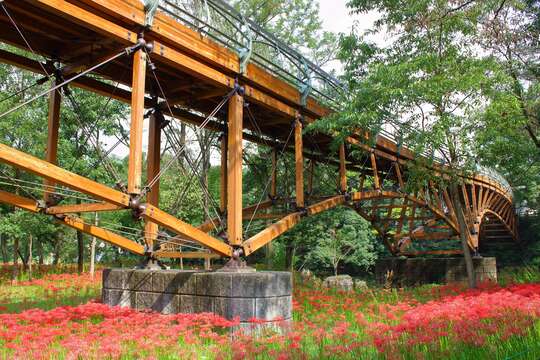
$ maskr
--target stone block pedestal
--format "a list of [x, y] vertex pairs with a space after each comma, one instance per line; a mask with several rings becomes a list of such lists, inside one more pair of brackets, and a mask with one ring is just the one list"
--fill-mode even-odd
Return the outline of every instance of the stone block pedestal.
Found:
[[177, 313], [194, 313], [211, 312], [231, 320], [238, 317], [242, 324], [247, 324], [253, 319], [262, 320], [270, 322], [277, 320], [289, 322], [292, 317], [292, 280], [290, 272], [253, 272], [239, 273], [171, 270], [152, 270], [106, 269], [103, 273], [103, 284], [102, 297], [103, 303], [114, 306], [123, 306], [141, 310], [152, 310], [166, 314]]

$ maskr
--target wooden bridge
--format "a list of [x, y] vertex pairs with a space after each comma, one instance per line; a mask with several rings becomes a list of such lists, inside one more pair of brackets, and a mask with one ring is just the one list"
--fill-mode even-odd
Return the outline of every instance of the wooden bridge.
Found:
[[[392, 254], [408, 255], [460, 253], [459, 246], [452, 249], [452, 241], [459, 245], [460, 228], [455, 206], [445, 185], [433, 182], [418, 191], [408, 191], [409, 163], [415, 160], [415, 154], [386, 136], [369, 139], [361, 132], [351, 135], [335, 150], [330, 135], [302, 132], [306, 125], [332, 112], [332, 91], [323, 91], [338, 85], [330, 76], [217, 0], [209, 1], [212, 12], [220, 11], [237, 23], [233, 28], [252, 32], [288, 55], [288, 59], [316, 76], [299, 83], [291, 80], [291, 71], [275, 68], [253, 49], [253, 36], [244, 36], [236, 48], [227, 45], [219, 31], [187, 12], [174, 1], [147, 2], [146, 6], [138, 0], [0, 0], [0, 41], [7, 45], [0, 49], [0, 61], [42, 75], [41, 83], [50, 82], [50, 88], [39, 95], [49, 97], [48, 138], [43, 158], [38, 158], [0, 143], [0, 162], [44, 178], [44, 188], [41, 199], [26, 197], [19, 191], [0, 191], [0, 201], [33, 212], [51, 215], [59, 222], [138, 255], [168, 258], [206, 256], [202, 253], [181, 251], [182, 244], [197, 244], [207, 251], [226, 257], [250, 255], [299, 223], [302, 219], [341, 205], [351, 207], [372, 224]], [[70, 96], [68, 87], [76, 87], [129, 104], [131, 108], [128, 177], [109, 187], [57, 166], [59, 128], [62, 98]], [[175, 120], [196, 126], [194, 132], [211, 130], [221, 134], [221, 189], [218, 215], [201, 224], [189, 224], [160, 209], [159, 179], [170, 163], [160, 158], [164, 134]], [[503, 180], [485, 171], [462, 177], [459, 197], [465, 218], [468, 243], [473, 250], [488, 239], [517, 240], [516, 221], [511, 190]], [[269, 147], [271, 165], [266, 193], [256, 204], [244, 204], [242, 192], [243, 145], [247, 142]], [[86, 223], [78, 214], [90, 211], [131, 211], [145, 226], [139, 239], [132, 239], [112, 230]], [[278, 162], [290, 154], [294, 157], [295, 190], [293, 196], [279, 196]], [[333, 193], [315, 194], [317, 167], [335, 168], [335, 189]], [[78, 203], [59, 201], [53, 191], [60, 188], [84, 194], [96, 201]], [[257, 218], [274, 222], [258, 233], [247, 236], [246, 225]], [[143, 175], [143, 124], [146, 117], [149, 121], [146, 182]], [[445, 165], [433, 163], [430, 170], [445, 178]], [[14, 116], [17, 110], [34, 99], [28, 99], [0, 116]], [[428, 244], [449, 244], [450, 249], [442, 250]], [[160, 246], [164, 235], [168, 246]]]

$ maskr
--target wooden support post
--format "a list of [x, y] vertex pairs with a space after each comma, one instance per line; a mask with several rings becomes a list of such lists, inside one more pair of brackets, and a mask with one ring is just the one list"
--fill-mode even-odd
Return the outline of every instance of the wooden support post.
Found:
[[394, 164], [396, 174], [398, 181], [399, 187], [402, 192], [405, 188], [405, 187], [402, 175], [398, 161], [397, 160]]
[[379, 190], [381, 186], [379, 179], [378, 171], [377, 166], [376, 158], [374, 152], [371, 152], [370, 155], [371, 163], [373, 171], [373, 175], [374, 187], [376, 190]]
[[365, 178], [365, 174], [362, 172], [360, 177], [359, 184], [359, 191], [362, 192], [364, 187]]
[[339, 148], [339, 160], [340, 164], [339, 168], [340, 184], [340, 191], [344, 194], [347, 190], [347, 183], [345, 157], [345, 147], [344, 143], [342, 143]]
[[229, 100], [228, 117], [228, 165], [227, 172], [228, 176], [227, 185], [227, 228], [229, 245], [241, 245], [243, 240], [242, 229], [242, 156], [243, 152], [242, 143], [243, 138], [242, 134], [243, 126], [243, 100], [242, 96], [238, 94], [234, 94]]
[[[147, 182], [149, 183], [160, 173], [161, 135], [162, 115], [157, 113], [150, 115], [148, 140], [147, 163]], [[145, 223], [145, 242], [149, 250], [152, 250], [158, 234], [158, 226], [156, 223], [147, 220]], [[152, 205], [159, 207], [159, 180], [157, 180], [149, 190], [147, 197], [147, 202]]]
[[[56, 165], [57, 163], [58, 140], [59, 130], [60, 115], [61, 95], [60, 90], [57, 89], [49, 94], [48, 123], [48, 133], [46, 153], [46, 161]], [[51, 186], [55, 186], [55, 183], [45, 178], [44, 183], [45, 187], [44, 196], [44, 200], [46, 204], [51, 204], [51, 193], [46, 190]], [[54, 80], [51, 85], [53, 87], [57, 85], [57, 80]]]
[[275, 199], [277, 195], [277, 150], [273, 147], [271, 154], [272, 167], [271, 170], [271, 177], [270, 194], [271, 199]]
[[142, 158], [142, 145], [143, 125], [144, 109], [145, 87], [146, 65], [146, 55], [144, 49], [139, 49], [134, 53], [133, 62], [132, 92], [131, 105], [130, 147], [129, 152], [128, 177], [128, 193], [136, 195], [141, 192]]
[[227, 209], [227, 175], [228, 169], [227, 171], [228, 166], [227, 161], [227, 136], [225, 132], [221, 137], [221, 157], [220, 180], [220, 212], [225, 213]]
[[303, 126], [299, 116], [297, 116], [295, 120], [295, 129], [294, 127], [295, 135], [295, 177], [296, 181], [295, 185], [296, 199], [296, 205], [298, 208], [302, 208], [305, 206], [304, 197], [303, 156], [303, 143], [302, 134]]
[[473, 212], [475, 219], [479, 216], [478, 211], [476, 196], [476, 186], [473, 182], [473, 184], [471, 184], [471, 196]]

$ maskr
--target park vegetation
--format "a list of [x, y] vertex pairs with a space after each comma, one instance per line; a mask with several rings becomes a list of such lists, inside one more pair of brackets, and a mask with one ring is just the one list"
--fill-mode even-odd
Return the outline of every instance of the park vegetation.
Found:
[[[161, 315], [107, 307], [99, 302], [102, 266], [135, 266], [140, 259], [74, 230], [60, 226], [48, 217], [31, 214], [0, 204], [0, 274], [0, 358], [212, 358], [221, 359], [262, 358], [404, 358], [408, 359], [517, 358], [540, 358], [540, 217], [540, 2], [536, 0], [349, 0], [351, 14], [377, 13], [379, 18], [368, 31], [335, 34], [323, 31], [317, 2], [306, 0], [231, 0], [233, 6], [322, 66], [339, 59], [343, 70], [335, 73], [346, 86], [339, 111], [307, 128], [306, 136], [317, 130], [335, 135], [336, 144], [362, 127], [375, 136], [384, 130], [393, 132], [402, 144], [427, 156], [409, 169], [418, 187], [435, 180], [425, 170], [426, 163], [440, 157], [456, 177], [484, 165], [494, 168], [511, 183], [520, 217], [521, 244], [486, 249], [482, 255], [497, 255], [502, 278], [501, 284], [476, 283], [471, 275], [469, 289], [457, 284], [399, 289], [377, 286], [368, 281], [370, 288], [346, 293], [323, 289], [317, 277], [346, 273], [369, 280], [376, 260], [389, 255], [369, 223], [352, 210], [340, 207], [306, 219], [248, 260], [260, 269], [287, 269], [295, 272], [294, 319], [290, 333], [230, 334], [237, 323], [212, 315]], [[62, 167], [113, 187], [127, 175], [129, 109], [119, 102], [73, 88], [63, 88], [59, 152]], [[161, 208], [194, 225], [214, 216], [213, 204], [219, 201], [219, 166], [213, 159], [219, 148], [217, 135], [204, 131], [196, 134], [189, 125], [181, 124], [170, 130], [185, 149], [161, 178]], [[47, 130], [47, 100], [42, 98], [0, 120], [0, 141], [43, 159]], [[0, 64], [0, 114], [51, 86], [38, 76]], [[256, 203], [266, 196], [270, 150], [250, 144], [245, 151], [244, 204]], [[43, 183], [37, 177], [0, 164], [0, 188], [39, 200], [43, 197]], [[81, 215], [87, 221], [140, 241], [141, 224], [128, 211]], [[279, 196], [294, 195], [293, 158], [284, 154], [278, 163]], [[316, 175], [319, 180], [314, 192], [335, 192], [335, 167], [321, 167]], [[59, 201], [85, 201], [73, 192], [55, 189]], [[178, 155], [168, 139], [163, 146], [163, 163]], [[246, 231], [246, 237], [266, 227], [266, 220], [253, 220]], [[469, 268], [471, 255], [465, 239], [461, 239]], [[190, 259], [181, 265], [202, 268], [202, 262]]]

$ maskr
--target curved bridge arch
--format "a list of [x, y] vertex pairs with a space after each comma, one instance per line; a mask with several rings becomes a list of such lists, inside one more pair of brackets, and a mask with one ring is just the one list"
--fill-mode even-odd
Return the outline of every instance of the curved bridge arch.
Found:
[[[24, 38], [11, 26], [0, 33], [0, 42], [26, 50], [28, 42], [34, 45], [32, 51], [50, 61], [38, 62], [36, 57], [0, 49], [0, 61], [39, 74], [55, 77], [48, 92], [41, 94], [49, 97], [48, 138], [44, 160], [0, 144], [0, 162], [42, 178], [45, 185], [39, 200], [0, 190], [0, 201], [29, 211], [52, 216], [60, 223], [92, 235], [138, 255], [156, 257], [187, 257], [208, 256], [209, 252], [226, 257], [249, 255], [296, 225], [301, 219], [342, 205], [349, 206], [373, 224], [391, 253], [414, 256], [431, 253], [460, 252], [452, 246], [460, 232], [456, 216], [456, 205], [450, 199], [447, 188], [432, 183], [414, 192], [407, 191], [408, 165], [420, 157], [384, 135], [371, 139], [360, 130], [345, 140], [337, 152], [332, 148], [333, 137], [326, 134], [304, 134], [304, 126], [334, 111], [325, 105], [333, 99], [316, 91], [306, 92], [308, 87], [297, 87], [279, 72], [241, 58], [223, 42], [203, 37], [171, 12], [159, 11], [153, 15], [153, 24], [147, 24], [144, 7], [139, 0], [32, 0], [24, 1], [6, 0], [3, 4], [24, 31]], [[57, 155], [61, 99], [67, 87], [76, 87], [131, 105], [129, 168], [126, 187], [101, 184], [57, 166]], [[174, 121], [180, 121], [221, 134], [221, 180], [219, 217], [198, 225], [189, 224], [159, 208], [159, 185], [162, 137]], [[496, 174], [483, 172], [461, 178], [460, 204], [466, 219], [467, 235], [471, 249], [477, 249], [493, 217], [502, 224], [507, 238], [518, 241], [511, 189]], [[271, 173], [269, 177], [268, 200], [242, 208], [243, 141], [271, 147]], [[134, 237], [86, 223], [79, 214], [87, 212], [129, 210], [144, 223], [144, 231]], [[277, 171], [279, 158], [289, 153], [294, 156], [294, 197], [278, 197], [277, 187], [280, 182]], [[336, 168], [336, 188], [329, 193], [314, 195], [313, 186], [315, 170], [322, 165]], [[80, 204], [54, 199], [50, 194], [59, 187], [89, 196], [94, 201]], [[147, 183], [142, 182], [142, 141], [145, 112], [149, 115]], [[281, 48], [323, 79], [325, 85], [337, 86], [334, 79], [279, 42]], [[260, 232], [248, 237], [247, 228], [253, 219], [278, 220]], [[445, 165], [434, 163], [430, 170], [437, 176], [445, 178]], [[0, 20], [9, 25], [8, 14], [0, 13]], [[183, 248], [196, 245], [197, 251], [184, 252]], [[126, 70], [132, 73], [129, 80], [122, 76]], [[448, 250], [440, 250], [441, 244], [450, 245]], [[15, 108], [0, 116], [12, 115]]]

